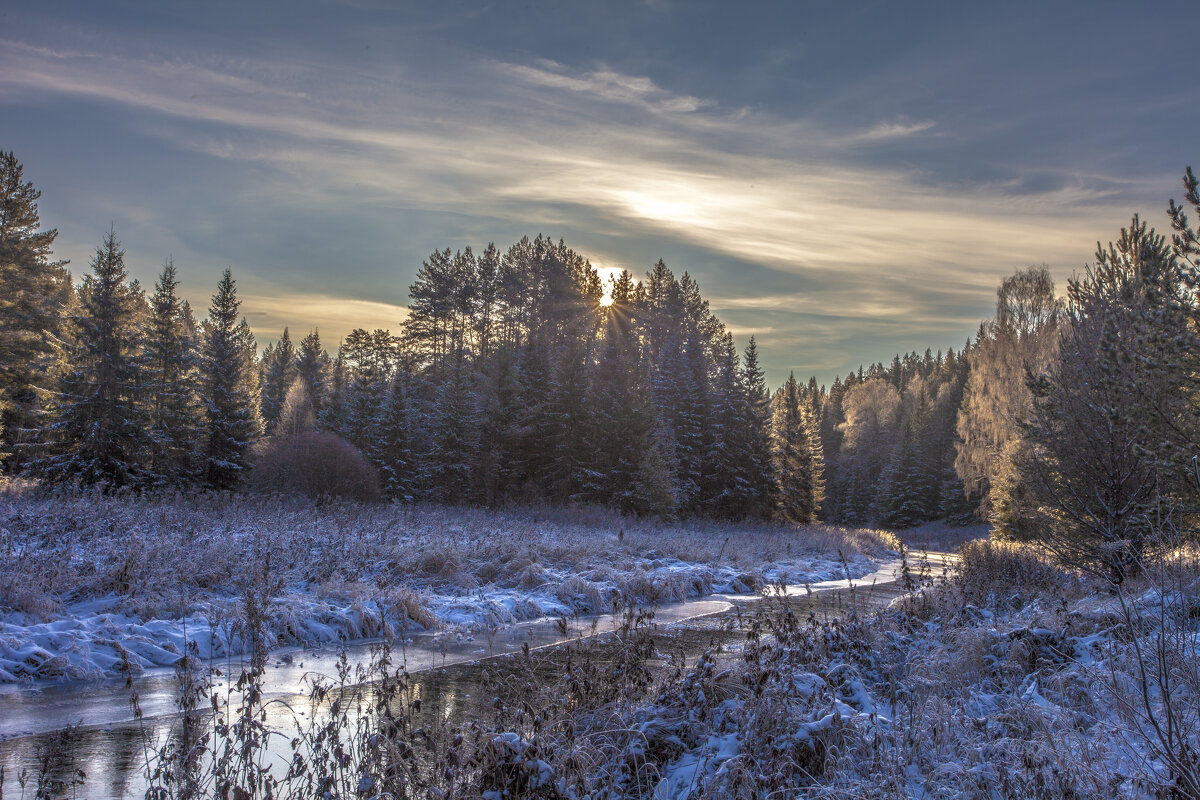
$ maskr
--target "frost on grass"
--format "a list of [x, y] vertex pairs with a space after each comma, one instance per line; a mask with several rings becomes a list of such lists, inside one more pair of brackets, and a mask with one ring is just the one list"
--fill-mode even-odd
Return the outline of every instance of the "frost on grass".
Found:
[[532, 509], [499, 513], [468, 509], [350, 504], [316, 505], [299, 500], [236, 496], [180, 499], [140, 499], [93, 496], [43, 497], [23, 489], [0, 494], [0, 682], [91, 678], [173, 664], [194, 640], [204, 658], [247, 651], [246, 612], [252, 607], [267, 647], [400, 637], [409, 632], [445, 628], [479, 632], [542, 616], [609, 611], [620, 602], [667, 603], [719, 592], [747, 592], [778, 582], [797, 584], [866, 573], [886, 554], [886, 535], [821, 527], [736, 526], [702, 522], [662, 527], [595, 510]]
[[[958, 576], [936, 584], [930, 581], [875, 614], [829, 619], [799, 612], [784, 598], [763, 604], [750, 625], [744, 645], [730, 653], [708, 652], [695, 664], [657, 681], [640, 697], [538, 722], [526, 738], [551, 760], [561, 797], [752, 798], [784, 796], [952, 798], [1191, 797], [1200, 768], [1200, 670], [1197, 649], [1200, 570], [1194, 561], [1146, 575], [1125, 602], [1102, 584], [1054, 569], [1035, 553], [980, 543], [967, 546]], [[1161, 738], [1170, 725], [1174, 739]]]

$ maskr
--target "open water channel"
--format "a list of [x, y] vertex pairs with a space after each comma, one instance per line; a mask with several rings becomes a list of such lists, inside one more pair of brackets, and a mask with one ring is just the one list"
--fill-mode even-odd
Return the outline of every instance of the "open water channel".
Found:
[[[0, 767], [3, 771], [2, 798], [23, 796], [16, 779], [24, 770], [32, 783], [51, 753], [58, 771], [82, 770], [87, 778], [79, 797], [142, 797], [146, 790], [144, 741], [163, 742], [179, 724], [178, 681], [174, 669], [152, 669], [135, 678], [130, 689], [123, 680], [31, 686], [0, 686]], [[492, 635], [459, 640], [422, 633], [392, 647], [393, 665], [405, 664], [426, 712], [461, 721], [482, 708], [487, 665], [516, 653], [553, 647], [580, 638], [608, 634], [620, 626], [621, 614], [605, 614], [564, 619], [545, 618], [513, 625]], [[746, 612], [763, 599], [761, 595], [717, 595], [653, 608], [656, 632], [673, 650], [691, 658], [699, 656], [724, 631], [729, 640], [733, 614]], [[309, 682], [314, 675], [336, 676], [341, 650], [331, 648], [274, 650], [265, 675], [264, 690], [268, 703], [268, 726], [293, 731], [297, 714], [308, 708]], [[862, 578], [786, 587], [786, 594], [808, 605], [829, 609], [838, 607], [853, 582], [874, 606], [899, 594], [900, 561], [895, 561]], [[366, 664], [378, 642], [354, 642], [344, 648], [350, 664]], [[226, 676], [239, 674], [239, 663], [218, 665]], [[143, 717], [136, 719], [129, 699], [136, 693]], [[217, 678], [212, 690], [223, 691], [225, 687]], [[24, 797], [33, 797], [33, 788], [26, 787]]]

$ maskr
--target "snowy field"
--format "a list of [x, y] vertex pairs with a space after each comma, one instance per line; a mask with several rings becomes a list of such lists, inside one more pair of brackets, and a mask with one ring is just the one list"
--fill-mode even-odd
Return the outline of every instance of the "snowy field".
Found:
[[0, 682], [57, 681], [97, 678], [174, 664], [191, 641], [202, 658], [246, 651], [257, 643], [267, 648], [403, 636], [410, 631], [439, 630], [450, 636], [479, 636], [524, 619], [601, 612], [627, 601], [662, 604], [718, 593], [755, 591], [774, 582], [797, 584], [865, 574], [890, 555], [891, 534], [820, 527], [740, 526], [698, 522], [667, 526], [633, 520], [593, 509], [509, 511], [344, 504], [321, 506], [298, 500], [239, 496], [165, 499], [87, 497], [44, 498], [18, 487], [0, 494]]

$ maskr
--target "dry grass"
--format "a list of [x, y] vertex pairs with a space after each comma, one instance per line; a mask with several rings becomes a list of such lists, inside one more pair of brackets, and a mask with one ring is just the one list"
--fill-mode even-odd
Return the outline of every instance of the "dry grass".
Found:
[[[44, 495], [30, 484], [9, 484], [0, 491], [0, 610], [21, 612], [36, 620], [54, 618], [67, 604], [112, 595], [144, 617], [177, 615], [188, 599], [219, 594], [240, 594], [263, 581], [324, 596], [347, 597], [377, 596], [383, 587], [436, 588], [457, 593], [492, 583], [511, 588], [533, 589], [548, 583], [547, 567], [582, 576], [610, 570], [635, 573], [640, 565], [670, 558], [752, 572], [770, 563], [819, 555], [881, 553], [894, 541], [886, 534], [825, 527], [743, 526], [703, 522], [665, 526], [627, 518], [599, 509], [519, 509], [497, 512], [466, 508], [362, 504], [347, 501], [319, 504], [298, 498], [249, 495], [204, 495], [185, 497], [108, 497], [96, 494]], [[675, 586], [662, 577], [645, 593], [671, 600], [694, 593], [695, 585]], [[577, 592], [594, 603], [591, 591]]]

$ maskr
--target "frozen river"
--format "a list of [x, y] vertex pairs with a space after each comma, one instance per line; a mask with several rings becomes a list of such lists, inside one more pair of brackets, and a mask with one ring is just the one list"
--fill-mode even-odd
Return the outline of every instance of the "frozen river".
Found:
[[[141, 797], [144, 793], [145, 740], [164, 741], [178, 724], [178, 682], [173, 668], [153, 669], [134, 679], [132, 690], [122, 681], [82, 682], [34, 687], [9, 685], [0, 688], [0, 763], [5, 775], [4, 795], [17, 788], [12, 784], [23, 769], [36, 776], [47, 757], [67, 772], [80, 768], [86, 775], [86, 797]], [[546, 618], [511, 625], [490, 636], [481, 634], [472, 639], [419, 634], [392, 648], [393, 663], [407, 668], [430, 713], [455, 714], [470, 706], [471, 691], [481, 689], [482, 670], [471, 666], [525, 650], [551, 647], [576, 638], [607, 634], [621, 625], [620, 613], [562, 619]], [[273, 652], [263, 681], [266, 698], [284, 701], [268, 705], [268, 725], [286, 730], [296, 724], [290, 709], [308, 708], [306, 675], [336, 676], [340, 653], [338, 648], [292, 648]], [[761, 595], [714, 595], [705, 598], [655, 607], [654, 624], [662, 631], [700, 626], [702, 621], [738, 606], [747, 607], [761, 600]], [[895, 583], [900, 572], [898, 560], [852, 582], [863, 589]], [[837, 580], [785, 588], [790, 597], [826, 593], [848, 588], [851, 581]], [[376, 642], [354, 642], [345, 648], [350, 664], [366, 663]], [[239, 662], [217, 664], [226, 675], [238, 675]], [[136, 693], [143, 717], [137, 721], [129, 700]], [[71, 726], [76, 726], [66, 742], [60, 733]], [[213, 691], [225, 690], [218, 678]]]

